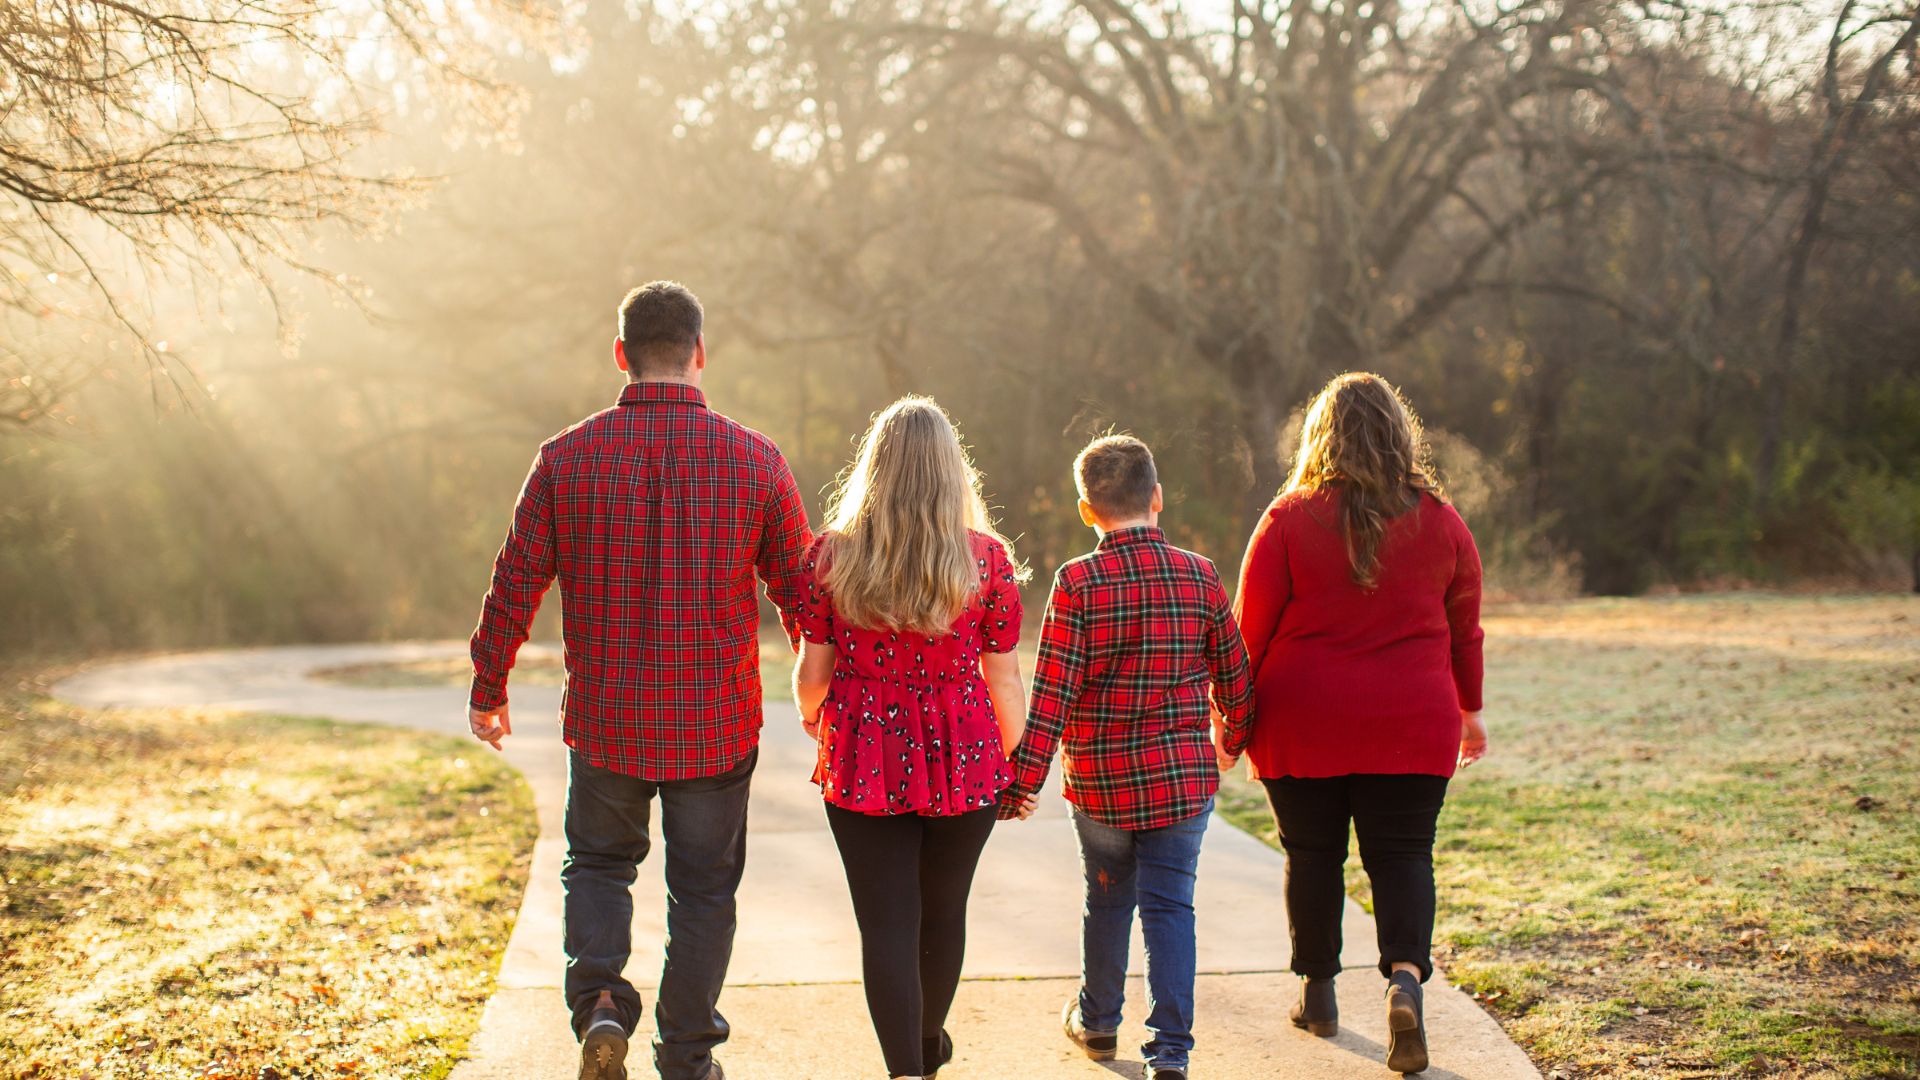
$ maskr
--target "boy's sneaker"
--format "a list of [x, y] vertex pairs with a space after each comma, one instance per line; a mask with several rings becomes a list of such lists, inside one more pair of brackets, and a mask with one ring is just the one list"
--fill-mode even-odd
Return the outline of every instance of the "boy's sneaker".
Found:
[[626, 1080], [625, 1060], [628, 1048], [628, 1035], [617, 1013], [611, 1009], [600, 1008], [593, 1012], [583, 1038], [579, 1080]]
[[1187, 1080], [1187, 1072], [1184, 1068], [1176, 1067], [1161, 1067], [1152, 1071], [1152, 1080]]
[[1392, 1070], [1404, 1074], [1420, 1072], [1428, 1067], [1429, 1061], [1424, 1028], [1422, 987], [1417, 977], [1408, 972], [1395, 972], [1391, 977], [1387, 994], [1388, 1016], [1388, 1044], [1386, 1065]]
[[1065, 1034], [1073, 1042], [1092, 1060], [1101, 1061], [1113, 1060], [1117, 1051], [1117, 1031], [1097, 1031], [1089, 1029], [1084, 1025], [1077, 998], [1068, 1002], [1063, 1012], [1062, 1023]]

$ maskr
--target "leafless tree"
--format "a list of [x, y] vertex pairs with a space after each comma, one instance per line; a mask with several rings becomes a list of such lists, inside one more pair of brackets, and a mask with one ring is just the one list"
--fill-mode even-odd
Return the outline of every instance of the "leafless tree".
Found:
[[[889, 191], [923, 193], [933, 172], [950, 199], [990, 198], [1033, 208], [1139, 314], [1231, 388], [1257, 500], [1278, 480], [1274, 448], [1287, 408], [1320, 378], [1410, 348], [1472, 296], [1520, 291], [1634, 318], [1636, 301], [1582, 280], [1542, 278], [1513, 262], [1526, 235], [1627, 185], [1659, 207], [1686, 170], [1725, 162], [1726, 104], [1679, 97], [1663, 66], [1750, 46], [1732, 27], [1777, 23], [1798, 5], [1541, 0], [1414, 5], [1390, 0], [1238, 0], [1224, 16], [1199, 15], [1178, 2], [1083, 0], [1065, 4], [976, 0], [761, 0], [736, 6], [731, 36], [733, 104], [759, 117], [761, 143], [775, 160], [807, 176], [823, 205], [859, 204], [870, 222]], [[813, 246], [859, 248], [860, 230]], [[1779, 89], [1746, 84], [1747, 106]], [[887, 279], [862, 288], [887, 295]]]
[[[0, 307], [15, 327], [104, 309], [149, 358], [164, 368], [164, 349], [148, 335], [140, 304], [155, 279], [218, 281], [239, 274], [267, 287], [283, 268], [332, 277], [310, 261], [308, 242], [323, 226], [371, 227], [419, 182], [402, 172], [373, 168], [362, 154], [388, 114], [400, 107], [428, 108], [479, 135], [505, 133], [514, 95], [494, 78], [493, 57], [508, 44], [551, 41], [559, 22], [542, 0], [475, 0], [450, 4], [397, 0], [342, 5], [311, 0], [176, 0], [147, 4], [100, 0], [11, 0], [0, 7]], [[29, 419], [58, 396], [54, 388], [95, 368], [97, 358], [27, 354], [16, 331], [0, 347], [1, 416]]]

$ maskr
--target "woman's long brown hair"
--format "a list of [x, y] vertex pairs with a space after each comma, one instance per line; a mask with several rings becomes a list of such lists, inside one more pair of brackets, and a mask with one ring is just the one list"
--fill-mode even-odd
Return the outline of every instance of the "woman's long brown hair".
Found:
[[1377, 375], [1352, 371], [1335, 377], [1316, 397], [1306, 413], [1294, 465], [1285, 492], [1310, 491], [1336, 485], [1344, 494], [1341, 523], [1353, 580], [1364, 589], [1377, 585], [1380, 546], [1390, 519], [1416, 506], [1422, 492], [1445, 498], [1429, 462], [1427, 445], [1417, 415], [1393, 386]]

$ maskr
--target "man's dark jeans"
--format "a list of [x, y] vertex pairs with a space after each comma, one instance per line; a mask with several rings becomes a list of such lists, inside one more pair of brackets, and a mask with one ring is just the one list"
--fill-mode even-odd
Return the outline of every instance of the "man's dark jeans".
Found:
[[1345, 902], [1343, 866], [1348, 856], [1350, 822], [1371, 884], [1382, 976], [1390, 977], [1393, 962], [1414, 963], [1423, 983], [1432, 975], [1431, 944], [1436, 904], [1432, 851], [1448, 781], [1442, 776], [1356, 774], [1325, 778], [1268, 778], [1264, 781], [1286, 856], [1286, 900], [1293, 946], [1292, 971], [1312, 978], [1332, 978], [1340, 972], [1341, 928]]
[[562, 872], [566, 966], [564, 988], [577, 1038], [582, 1035], [601, 991], [610, 992], [629, 1036], [638, 1024], [642, 998], [622, 974], [631, 950], [632, 899], [629, 890], [650, 847], [648, 827], [653, 797], [660, 797], [668, 900], [666, 957], [656, 1009], [655, 1061], [662, 1080], [701, 1080], [707, 1075], [713, 1049], [728, 1038], [729, 1027], [716, 1008], [728, 966], [736, 927], [735, 895], [744, 867], [749, 785], [758, 750], [724, 773], [709, 778], [651, 782], [592, 765], [570, 751], [565, 831], [568, 848]]

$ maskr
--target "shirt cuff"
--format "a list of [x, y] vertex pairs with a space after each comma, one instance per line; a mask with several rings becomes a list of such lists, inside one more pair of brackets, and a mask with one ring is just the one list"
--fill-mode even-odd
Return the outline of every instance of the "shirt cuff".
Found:
[[471, 683], [469, 698], [470, 708], [482, 712], [493, 712], [508, 705], [508, 699], [505, 688], [504, 680], [496, 685], [485, 683], [477, 676]]

